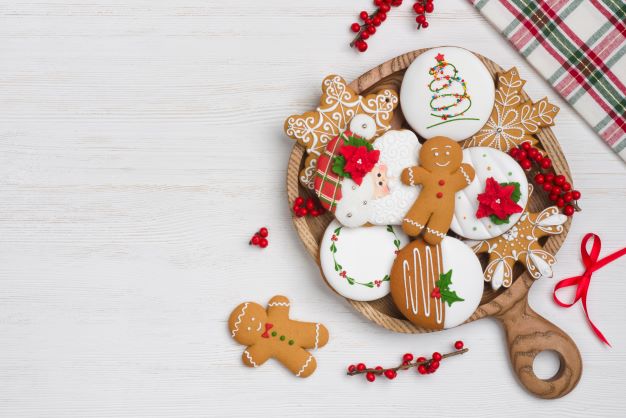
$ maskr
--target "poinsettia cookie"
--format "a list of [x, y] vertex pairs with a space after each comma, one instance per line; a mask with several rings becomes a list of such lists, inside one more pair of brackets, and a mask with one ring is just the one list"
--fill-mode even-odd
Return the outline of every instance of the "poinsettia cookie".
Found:
[[436, 330], [454, 327], [466, 321], [478, 307], [483, 293], [483, 272], [478, 258], [469, 247], [457, 239], [447, 236], [437, 245], [431, 246], [419, 238], [400, 250], [393, 264], [390, 275], [391, 294], [395, 305], [408, 320], [419, 327]]
[[[404, 216], [419, 193], [419, 189], [401, 184], [400, 175], [405, 168], [416, 164], [417, 157], [420, 146], [418, 139], [410, 130], [388, 132], [370, 144], [367, 140], [350, 131], [344, 132], [330, 142], [318, 160], [314, 181], [314, 189], [323, 206], [332, 212], [342, 225], [350, 227], [358, 227], [366, 224], [379, 225], [397, 225], [401, 223]], [[355, 125], [356, 130], [364, 127]]]
[[468, 187], [456, 193], [454, 213], [450, 229], [462, 237], [474, 240], [482, 240], [500, 236], [512, 227], [520, 219], [528, 201], [528, 182], [524, 171], [517, 162], [506, 153], [490, 147], [473, 147], [463, 150], [463, 162], [470, 165], [474, 168], [476, 175], [474, 179]]
[[320, 244], [320, 264], [323, 275], [330, 286], [338, 293], [347, 298], [359, 301], [369, 301], [379, 299], [389, 294], [389, 273], [397, 252], [410, 241], [398, 226], [380, 226], [349, 228], [343, 226], [334, 219], [327, 228]]
[[402, 111], [409, 125], [421, 136], [427, 139], [437, 136], [444, 136], [460, 141], [471, 137], [485, 125], [493, 109], [495, 92], [494, 82], [488, 69], [474, 54], [467, 50], [455, 47], [438, 47], [424, 52], [416, 58], [406, 71], [401, 87], [400, 98]]

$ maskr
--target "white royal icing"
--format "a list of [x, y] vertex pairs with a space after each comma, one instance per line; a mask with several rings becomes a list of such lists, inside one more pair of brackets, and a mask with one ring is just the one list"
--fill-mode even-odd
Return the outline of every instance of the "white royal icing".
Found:
[[474, 240], [486, 240], [501, 235], [513, 227], [522, 216], [522, 212], [510, 216], [508, 223], [499, 225], [492, 222], [490, 217], [476, 218], [476, 214], [479, 204], [477, 199], [479, 194], [484, 193], [487, 178], [492, 177], [499, 183], [517, 182], [520, 186], [521, 197], [517, 204], [524, 209], [528, 201], [528, 183], [524, 171], [517, 162], [507, 154], [499, 150], [487, 147], [471, 147], [463, 150], [463, 162], [471, 165], [475, 170], [476, 174], [474, 179], [469, 186], [456, 193], [455, 198], [455, 213], [451, 225], [451, 230], [462, 237]]
[[[445, 136], [458, 141], [471, 137], [485, 125], [492, 111], [495, 94], [495, 85], [488, 69], [472, 52], [456, 47], [440, 47], [431, 49], [418, 56], [408, 68], [403, 79], [400, 95], [402, 111], [409, 125], [421, 136], [427, 139], [437, 136]], [[465, 95], [459, 103], [453, 103], [458, 98], [451, 96], [437, 98], [433, 103], [434, 108], [454, 104], [449, 110], [436, 111], [431, 108], [431, 102], [434, 94], [450, 94]], [[441, 53], [447, 64], [442, 67], [443, 73], [437, 75], [438, 80], [428, 72], [439, 63], [436, 57]], [[464, 91], [461, 81], [454, 80], [448, 87], [438, 92], [432, 92], [429, 86], [437, 90], [447, 82], [445, 76], [454, 76], [454, 66], [457, 72], [456, 76], [466, 83]], [[444, 114], [460, 113], [464, 113], [444, 120], [440, 117]]]
[[252, 358], [250, 354], [246, 349], [244, 352], [244, 353], [246, 356], [246, 357], [250, 363], [253, 367], [258, 367], [258, 365]]
[[231, 336], [234, 338], [236, 334], [239, 330], [239, 324], [240, 326], [242, 320], [245, 315], [245, 312], [249, 304], [247, 301], [242, 308], [241, 312], [238, 316], [236, 321], [233, 327], [233, 332], [232, 330]]
[[[439, 245], [432, 247], [427, 245], [424, 248], [425, 255], [423, 260], [418, 247], [414, 248], [412, 254], [413, 256], [411, 264], [408, 259], [403, 261], [403, 280], [405, 295], [406, 309], [411, 311], [414, 315], [418, 314], [421, 308], [425, 317], [431, 317], [431, 303], [434, 302], [435, 316], [435, 320], [437, 324], [441, 324], [443, 317], [443, 313], [444, 307], [441, 299], [435, 299], [431, 298], [431, 292], [436, 286], [436, 281], [440, 278], [435, 275], [436, 267], [442, 272], [442, 263], [440, 249]], [[419, 282], [417, 276], [419, 272]], [[419, 293], [419, 288], [421, 288], [421, 293]], [[422, 284], [420, 287], [418, 283]]]
[[309, 354], [309, 356], [306, 361], [302, 367], [298, 372], [296, 375], [298, 377], [302, 376], [301, 375], [308, 366], [313, 358], [313, 356]]
[[377, 127], [375, 120], [370, 116], [366, 114], [358, 114], [352, 118], [349, 127], [351, 132], [367, 140], [372, 139], [376, 135]]
[[[404, 247], [409, 241], [408, 237], [403, 233], [400, 227], [392, 227], [393, 233], [389, 231], [387, 226], [380, 226], [349, 228], [343, 227], [338, 221], [333, 220], [326, 229], [320, 245], [320, 265], [327, 282], [338, 294], [350, 299], [360, 301], [370, 301], [384, 297], [390, 292], [389, 281], [383, 279], [389, 274], [398, 249]], [[350, 278], [356, 281], [350, 285]], [[346, 277], [342, 276], [342, 272], [346, 272]], [[368, 283], [372, 283], [372, 287], [367, 287]], [[333, 245], [336, 251], [330, 250]]]

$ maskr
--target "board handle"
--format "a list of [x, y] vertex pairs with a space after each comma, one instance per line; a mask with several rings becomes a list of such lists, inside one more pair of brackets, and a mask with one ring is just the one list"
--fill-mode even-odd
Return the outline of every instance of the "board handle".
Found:
[[[496, 316], [505, 328], [510, 358], [515, 372], [522, 385], [535, 396], [546, 399], [555, 399], [566, 395], [577, 385], [582, 374], [582, 361], [579, 350], [574, 342], [564, 331], [535, 312], [528, 304], [527, 297], [523, 297], [519, 300], [509, 309]], [[533, 361], [541, 351], [551, 350], [557, 353], [560, 362], [560, 366], [556, 374], [548, 379], [542, 379], [536, 376], [533, 370]]]

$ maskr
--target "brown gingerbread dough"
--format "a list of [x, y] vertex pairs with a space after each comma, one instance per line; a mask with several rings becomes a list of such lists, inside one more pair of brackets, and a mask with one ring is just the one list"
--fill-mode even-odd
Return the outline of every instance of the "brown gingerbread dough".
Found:
[[439, 136], [426, 141], [422, 146], [419, 153], [420, 166], [406, 168], [402, 173], [401, 179], [404, 184], [415, 186], [421, 184], [422, 188], [418, 197], [404, 219], [402, 227], [406, 234], [415, 238], [425, 229], [424, 239], [428, 244], [435, 245], [439, 244], [449, 229], [454, 213], [454, 199], [456, 192], [468, 186], [475, 177], [475, 172], [472, 166], [462, 163], [462, 150], [459, 144], [455, 141], [446, 137]]
[[328, 330], [322, 324], [296, 321], [289, 319], [290, 302], [285, 296], [274, 296], [269, 302], [267, 310], [257, 303], [251, 302], [246, 302], [239, 305], [234, 309], [229, 318], [229, 329], [233, 338], [241, 344], [247, 346], [243, 353], [242, 358], [244, 364], [250, 367], [258, 367], [264, 363], [270, 358], [275, 358], [282, 363], [298, 377], [308, 377], [316, 370], [316, 360], [306, 349], [316, 349], [325, 345], [329, 339]]

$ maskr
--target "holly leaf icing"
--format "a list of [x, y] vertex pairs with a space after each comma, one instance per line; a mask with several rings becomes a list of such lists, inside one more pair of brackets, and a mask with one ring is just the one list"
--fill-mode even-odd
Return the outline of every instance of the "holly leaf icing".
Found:
[[439, 288], [442, 301], [446, 303], [450, 306], [454, 303], [464, 301], [464, 299], [457, 295], [456, 291], [450, 290], [449, 287], [452, 283], [452, 270], [449, 271], [440, 275], [440, 279], [436, 281], [435, 285]]

